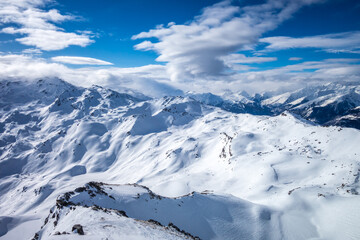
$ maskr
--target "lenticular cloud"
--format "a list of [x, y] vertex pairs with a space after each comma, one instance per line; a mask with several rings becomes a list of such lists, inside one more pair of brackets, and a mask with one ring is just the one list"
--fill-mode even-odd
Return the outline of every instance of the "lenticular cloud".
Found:
[[151, 50], [160, 54], [156, 61], [167, 62], [167, 69], [173, 81], [182, 81], [191, 80], [197, 77], [210, 79], [214, 77], [223, 75], [229, 69], [227, 64], [224, 61], [228, 55], [239, 51], [252, 49], [262, 34], [277, 27], [283, 21], [291, 17], [293, 13], [303, 6], [318, 2], [320, 0], [312, 0], [292, 1], [288, 0], [276, 1], [270, 0], [263, 4], [250, 6], [241, 8], [237, 6], [233, 6], [230, 1], [224, 1], [204, 9], [201, 15], [195, 17], [193, 21], [187, 24], [180, 25], [170, 24], [166, 27], [162, 26], [147, 32], [143, 32], [133, 36], [133, 39], [157, 38], [159, 42], [143, 41], [134, 47], [139, 50]]

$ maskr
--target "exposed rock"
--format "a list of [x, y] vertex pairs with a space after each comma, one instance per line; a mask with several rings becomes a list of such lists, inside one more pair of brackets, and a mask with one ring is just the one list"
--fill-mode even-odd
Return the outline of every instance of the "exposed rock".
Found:
[[84, 235], [83, 227], [79, 224], [75, 224], [72, 228], [72, 232], [78, 233], [80, 235]]

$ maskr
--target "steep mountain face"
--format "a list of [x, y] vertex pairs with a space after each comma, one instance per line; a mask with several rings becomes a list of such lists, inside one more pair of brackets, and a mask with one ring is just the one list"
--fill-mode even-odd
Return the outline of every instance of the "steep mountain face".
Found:
[[[87, 89], [76, 87], [58, 79], [45, 79], [37, 82], [1, 81], [0, 114], [0, 239], [75, 239], [83, 237], [87, 239], [194, 239], [198, 237], [202, 239], [357, 239], [360, 235], [360, 217], [359, 184], [360, 167], [359, 154], [360, 131], [352, 128], [322, 127], [289, 112], [274, 116], [233, 113], [225, 110], [222, 98], [211, 95], [160, 98], [147, 100], [95, 86]], [[266, 104], [258, 95], [252, 102], [261, 108]], [[220, 107], [209, 106], [215, 104], [217, 100]], [[351, 98], [358, 93], [356, 87]], [[339, 102], [346, 98], [337, 96]], [[330, 103], [324, 99], [323, 104]]]

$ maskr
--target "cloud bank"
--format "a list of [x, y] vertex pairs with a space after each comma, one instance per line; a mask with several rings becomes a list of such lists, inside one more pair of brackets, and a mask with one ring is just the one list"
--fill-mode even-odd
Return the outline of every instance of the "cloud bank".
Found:
[[180, 95], [188, 91], [203, 93], [204, 92], [211, 92], [217, 94], [222, 94], [227, 91], [236, 93], [245, 90], [251, 93], [275, 90], [282, 88], [294, 89], [310, 84], [343, 81], [355, 81], [360, 82], [360, 59], [327, 59], [320, 61], [308, 61], [289, 65], [268, 70], [253, 69], [249, 71], [240, 72], [236, 74], [226, 76], [210, 83], [205, 79], [198, 79], [190, 84], [187, 82], [170, 82], [166, 66], [158, 65], [148, 65], [140, 67], [130, 68], [119, 68], [115, 67], [103, 68], [92, 68], [94, 67], [72, 69], [60, 63], [54, 63], [41, 58], [25, 55], [0, 55], [0, 79], [6, 79], [10, 78], [19, 79], [39, 79], [47, 77], [58, 77], [78, 86], [88, 87], [94, 84], [99, 85], [120, 91], [127, 91], [130, 89], [152, 97], [159, 97], [167, 95]]
[[160, 62], [166, 62], [168, 72], [172, 81], [184, 81], [199, 78], [216, 79], [227, 71], [229, 66], [225, 61], [229, 54], [235, 53], [239, 51], [252, 49], [262, 34], [275, 28], [303, 6], [313, 4], [322, 0], [268, 0], [265, 4], [247, 6], [242, 8], [231, 5], [231, 1], [224, 1], [204, 9], [201, 15], [197, 16], [190, 23], [181, 25], [170, 24], [166, 27], [162, 26], [147, 32], [140, 33], [132, 37], [134, 39], [155, 38], [159, 41], [155, 42], [147, 40], [140, 43], [134, 47], [139, 50], [154, 51], [160, 55], [156, 60]]
[[120, 91], [126, 92], [130, 90], [139, 92], [152, 97], [158, 97], [168, 95], [180, 95], [184, 92], [177, 88], [168, 84], [168, 78], [164, 66], [158, 65], [149, 65], [133, 68], [117, 68], [113, 67], [109, 68], [70, 68], [60, 63], [56, 63], [50, 62], [43, 58], [26, 55], [0, 55], [0, 79], [30, 80], [34, 80], [51, 77], [57, 77], [78, 86], [89, 87], [94, 84], [99, 85]]

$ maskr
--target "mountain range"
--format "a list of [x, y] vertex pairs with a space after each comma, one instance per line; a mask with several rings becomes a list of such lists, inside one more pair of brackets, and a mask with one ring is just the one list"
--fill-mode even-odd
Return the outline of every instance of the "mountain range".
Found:
[[0, 239], [358, 239], [360, 235], [360, 203], [359, 199], [360, 153], [360, 86], [355, 83], [330, 83], [283, 93], [266, 93], [251, 95], [244, 92], [219, 96], [209, 93], [187, 93], [181, 96], [168, 96], [160, 98], [150, 98], [135, 92], [122, 93], [99, 86], [85, 88], [74, 86], [56, 77], [37, 80], [3, 79], [0, 83]]

